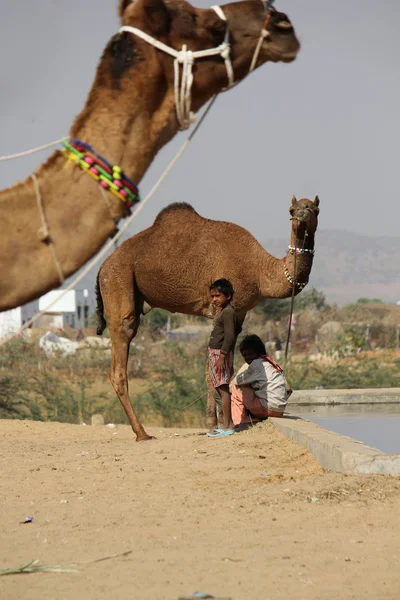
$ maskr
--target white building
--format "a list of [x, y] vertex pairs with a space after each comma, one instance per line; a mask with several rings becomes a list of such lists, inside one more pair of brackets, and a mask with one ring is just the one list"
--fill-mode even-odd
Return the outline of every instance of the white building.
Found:
[[26, 305], [4, 312], [0, 312], [0, 339], [4, 338], [19, 330], [21, 326], [33, 316], [39, 309], [39, 303], [37, 300]]
[[60, 328], [61, 329], [68, 324], [67, 315], [74, 315], [76, 311], [76, 293], [74, 289], [67, 292], [60, 290], [52, 290], [39, 299], [39, 311], [44, 313], [39, 320], [40, 326]]
[[0, 339], [4, 338], [15, 332], [39, 311], [44, 311], [44, 313], [33, 325], [33, 327], [52, 327], [61, 329], [66, 327], [79, 328], [89, 327], [89, 314], [93, 312], [95, 308], [95, 293], [86, 289], [69, 290], [61, 297], [63, 290], [54, 290], [47, 293], [38, 300], [17, 308], [4, 312], [0, 312]]

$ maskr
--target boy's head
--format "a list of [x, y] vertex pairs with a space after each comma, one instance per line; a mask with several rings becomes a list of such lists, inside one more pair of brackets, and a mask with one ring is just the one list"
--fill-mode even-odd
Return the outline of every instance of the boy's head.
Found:
[[223, 278], [218, 280], [211, 284], [209, 289], [211, 297], [211, 301], [214, 306], [223, 308], [227, 306], [231, 301], [233, 297], [234, 293], [233, 287], [230, 281]]
[[252, 361], [262, 356], [267, 354], [265, 346], [261, 339], [256, 335], [252, 334], [245, 337], [240, 345], [240, 351], [243, 357], [247, 364], [251, 364]]

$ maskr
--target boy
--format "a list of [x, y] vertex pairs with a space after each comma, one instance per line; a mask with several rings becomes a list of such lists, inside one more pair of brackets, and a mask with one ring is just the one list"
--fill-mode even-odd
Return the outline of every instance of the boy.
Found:
[[233, 356], [236, 339], [241, 329], [235, 312], [231, 304], [234, 293], [232, 285], [227, 279], [219, 279], [210, 286], [211, 301], [217, 312], [209, 342], [208, 353], [210, 379], [214, 388], [220, 393], [222, 402], [223, 423], [221, 428], [217, 428], [213, 433], [209, 433], [208, 437], [220, 437], [235, 434], [231, 413], [231, 402], [229, 390], [229, 385], [233, 372]]
[[283, 417], [287, 402], [286, 384], [282, 370], [274, 361], [267, 356], [265, 346], [261, 339], [256, 335], [247, 335], [240, 345], [240, 351], [244, 359], [245, 363], [239, 371], [231, 385], [232, 397], [232, 415], [235, 426], [270, 417]]

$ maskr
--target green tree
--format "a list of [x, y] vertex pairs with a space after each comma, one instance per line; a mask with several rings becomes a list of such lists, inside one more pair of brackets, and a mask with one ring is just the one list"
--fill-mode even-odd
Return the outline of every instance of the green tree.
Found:
[[[259, 304], [258, 310], [265, 314], [266, 318], [269, 320], [279, 321], [284, 318], [290, 316], [291, 298], [286, 298], [284, 299], [263, 299]], [[302, 312], [308, 309], [315, 309], [319, 311], [326, 310], [328, 307], [325, 296], [322, 291], [319, 291], [315, 288], [314, 288], [306, 292], [302, 292], [300, 295], [296, 296], [294, 306], [296, 312]]]

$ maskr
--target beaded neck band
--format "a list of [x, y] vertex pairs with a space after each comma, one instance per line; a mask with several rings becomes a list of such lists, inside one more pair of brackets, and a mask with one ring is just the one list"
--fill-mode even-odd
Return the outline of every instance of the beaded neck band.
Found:
[[90, 145], [75, 139], [63, 140], [63, 151], [69, 159], [75, 161], [79, 166], [96, 180], [102, 188], [109, 191], [123, 202], [128, 210], [136, 203], [140, 201], [139, 190], [133, 181], [125, 175], [119, 166], [113, 166], [105, 159], [94, 151]]
[[300, 290], [304, 289], [307, 285], [308, 283], [308, 279], [304, 282], [295, 282], [293, 277], [290, 274], [288, 268], [286, 264], [286, 258], [283, 259], [284, 269], [284, 273], [286, 277], [286, 278], [293, 288], [293, 286], [295, 286]]
[[292, 246], [289, 245], [288, 248], [288, 253], [293, 255], [294, 253], [299, 254], [303, 254], [308, 253], [312, 255], [314, 255], [316, 250], [304, 248], [299, 248]]

